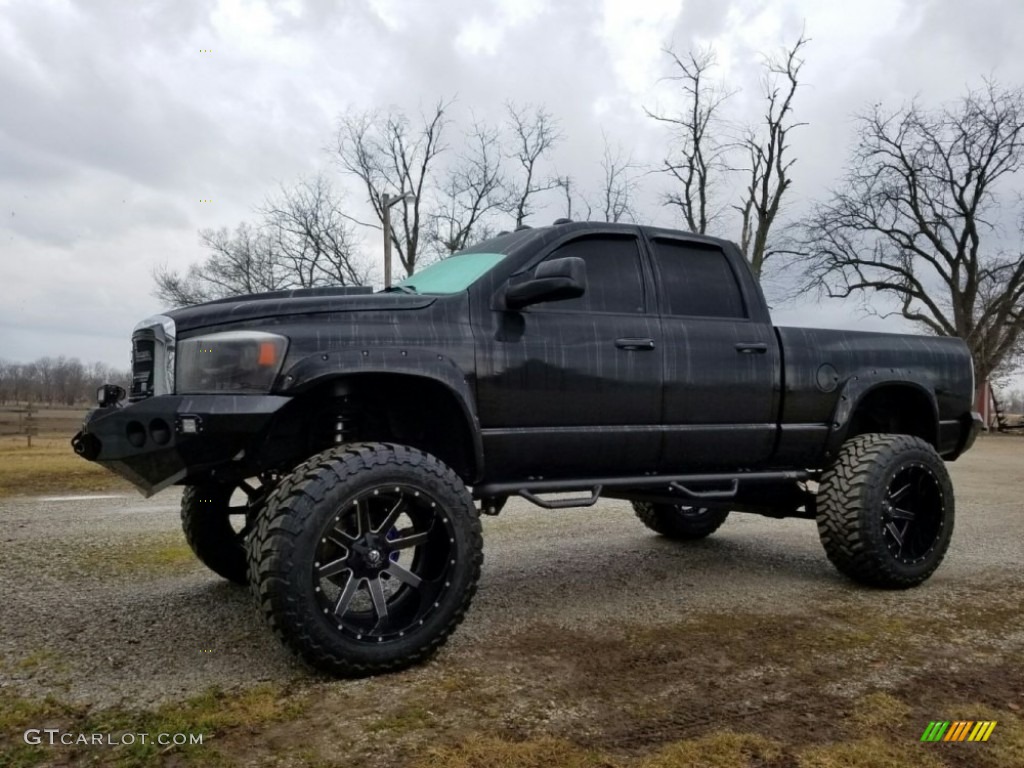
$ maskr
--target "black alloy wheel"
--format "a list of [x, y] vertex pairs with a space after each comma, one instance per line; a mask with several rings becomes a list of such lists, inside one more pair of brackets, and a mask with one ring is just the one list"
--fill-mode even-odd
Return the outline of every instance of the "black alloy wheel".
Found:
[[840, 572], [861, 583], [882, 588], [901, 589], [915, 586], [926, 580], [941, 563], [949, 546], [954, 527], [955, 509], [953, 489], [945, 464], [932, 446], [921, 438], [905, 435], [871, 433], [857, 436], [845, 442], [835, 460], [822, 475], [817, 494], [817, 522], [820, 538], [830, 560]]
[[942, 512], [943, 498], [941, 484], [933, 472], [924, 464], [911, 464], [896, 473], [889, 485], [881, 510], [884, 536], [889, 551], [897, 561], [906, 565], [915, 565], [925, 560], [938, 542], [943, 524]]
[[434, 654], [464, 617], [474, 594], [483, 558], [480, 520], [472, 498], [461, 479], [436, 457], [406, 446], [377, 443], [343, 445], [312, 457], [283, 479], [268, 500], [249, 539], [248, 557], [250, 581], [260, 612], [284, 645], [313, 667], [337, 676], [358, 676], [398, 670], [422, 661]]
[[324, 525], [311, 571], [322, 612], [337, 623], [337, 630], [357, 639], [381, 642], [401, 637], [421, 625], [439, 605], [439, 597], [450, 584], [450, 571], [456, 564], [451, 520], [435, 498], [410, 485], [388, 485], [367, 491], [357, 496]]

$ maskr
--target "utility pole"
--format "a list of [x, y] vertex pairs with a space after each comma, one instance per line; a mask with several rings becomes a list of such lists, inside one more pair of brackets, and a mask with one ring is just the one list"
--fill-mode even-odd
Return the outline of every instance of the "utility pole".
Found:
[[392, 242], [391, 207], [400, 202], [415, 202], [415, 195], [411, 192], [397, 196], [393, 196], [386, 192], [382, 196], [382, 220], [384, 236], [384, 288], [390, 288], [392, 284]]

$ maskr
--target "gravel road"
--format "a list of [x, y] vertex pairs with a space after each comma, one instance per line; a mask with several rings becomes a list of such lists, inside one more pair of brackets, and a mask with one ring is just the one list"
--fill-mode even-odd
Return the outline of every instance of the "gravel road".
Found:
[[[968, 594], [989, 584], [1011, 585], [1010, 600], [1021, 600], [1024, 551], [1024, 439], [994, 437], [980, 440], [976, 448], [951, 466], [958, 499], [956, 531], [946, 562], [924, 587], [901, 594], [860, 589], [840, 577], [826, 560], [812, 521], [775, 521], [737, 513], [708, 541], [683, 546], [657, 537], [640, 525], [625, 502], [605, 501], [588, 510], [543, 511], [513, 500], [500, 517], [484, 520], [486, 559], [478, 595], [467, 619], [442, 652], [439, 665], [471, 658], [483, 647], [494, 649], [515, 629], [531, 624], [595, 632], [626, 620], [638, 625], [678, 623], [694, 612], [806, 614], [817, 605], [840, 606], [849, 612], [940, 608], [952, 595]], [[194, 695], [214, 685], [232, 689], [259, 681], [291, 681], [309, 674], [281, 650], [252, 610], [247, 590], [226, 583], [183, 556], [175, 490], [148, 500], [133, 496], [23, 498], [0, 500], [0, 686], [28, 695], [49, 694], [92, 705], [149, 704]], [[139, 564], [150, 557], [158, 564], [149, 568]]]

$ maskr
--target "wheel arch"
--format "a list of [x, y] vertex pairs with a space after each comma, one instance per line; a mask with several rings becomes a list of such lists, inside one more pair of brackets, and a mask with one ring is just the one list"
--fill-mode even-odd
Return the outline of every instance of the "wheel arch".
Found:
[[833, 417], [827, 444], [828, 454], [834, 456], [846, 440], [866, 433], [905, 434], [921, 438], [937, 449], [938, 443], [939, 411], [934, 392], [914, 380], [881, 380], [862, 377], [856, 377], [847, 381], [841, 392]]
[[472, 390], [458, 366], [446, 356], [424, 350], [355, 350], [350, 353], [332, 353], [311, 355], [290, 368], [283, 377], [283, 391], [302, 403], [305, 413], [317, 413], [317, 405], [347, 400], [353, 409], [364, 409], [363, 429], [354, 439], [401, 442], [433, 454], [450, 466], [467, 483], [477, 482], [482, 475], [484, 464], [483, 444]]

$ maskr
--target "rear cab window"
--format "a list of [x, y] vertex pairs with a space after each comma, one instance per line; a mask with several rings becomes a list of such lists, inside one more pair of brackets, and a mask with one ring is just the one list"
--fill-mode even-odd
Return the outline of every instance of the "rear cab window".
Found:
[[661, 295], [661, 311], [663, 315], [688, 317], [748, 319], [749, 312], [736, 275], [724, 251], [719, 247], [709, 244], [661, 238], [652, 240], [652, 259]]

